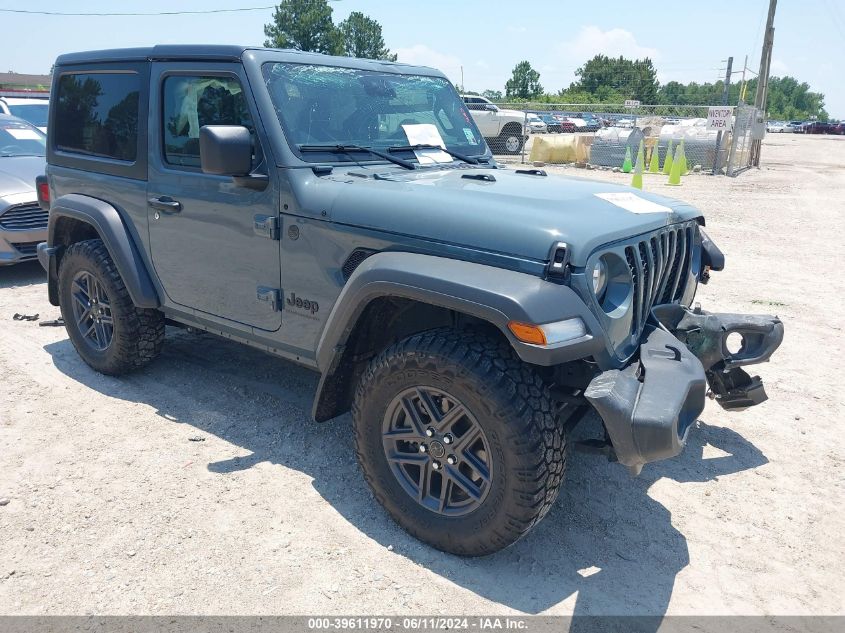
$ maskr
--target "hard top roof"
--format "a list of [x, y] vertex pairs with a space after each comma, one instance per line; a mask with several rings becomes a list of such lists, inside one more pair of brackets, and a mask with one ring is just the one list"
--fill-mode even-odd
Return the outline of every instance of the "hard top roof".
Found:
[[56, 66], [62, 66], [82, 64], [132, 61], [136, 62], [153, 61], [188, 61], [225, 62], [240, 61], [247, 53], [259, 62], [270, 61], [283, 61], [365, 69], [375, 69], [397, 73], [419, 74], [437, 76], [445, 76], [439, 70], [395, 62], [348, 57], [331, 56], [322, 54], [291, 49], [276, 49], [231, 45], [221, 45], [202, 44], [198, 45], [159, 45], [148, 47], [108, 49], [63, 54], [56, 59]]

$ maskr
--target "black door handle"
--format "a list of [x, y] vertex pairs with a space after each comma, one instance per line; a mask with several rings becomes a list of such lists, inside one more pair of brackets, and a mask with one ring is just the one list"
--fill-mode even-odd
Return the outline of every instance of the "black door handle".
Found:
[[182, 210], [182, 204], [178, 201], [174, 200], [166, 195], [159, 198], [148, 198], [148, 205], [153, 208], [168, 214], [177, 213]]

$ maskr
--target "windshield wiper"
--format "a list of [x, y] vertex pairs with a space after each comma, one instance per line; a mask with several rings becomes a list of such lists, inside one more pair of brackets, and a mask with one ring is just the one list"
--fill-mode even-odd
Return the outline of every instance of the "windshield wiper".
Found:
[[392, 146], [388, 148], [389, 152], [424, 150], [439, 150], [444, 152], [452, 157], [464, 162], [476, 165], [480, 163], [477, 159], [458, 153], [441, 146], [430, 144], [414, 144], [416, 145]]
[[356, 145], [346, 145], [342, 144], [330, 145], [299, 145], [300, 152], [321, 152], [344, 153], [367, 152], [409, 170], [414, 170], [415, 166], [413, 163], [393, 156], [387, 153], [368, 147]]

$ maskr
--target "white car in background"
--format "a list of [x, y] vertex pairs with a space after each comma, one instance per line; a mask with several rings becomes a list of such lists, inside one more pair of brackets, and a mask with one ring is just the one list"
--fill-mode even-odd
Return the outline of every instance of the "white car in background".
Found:
[[767, 121], [766, 131], [770, 133], [784, 133], [786, 130], [787, 123], [779, 121]]
[[460, 95], [479, 130], [494, 153], [519, 154], [527, 138], [525, 124], [525, 113], [521, 111], [502, 109], [484, 97], [477, 95]]
[[49, 105], [49, 100], [42, 98], [16, 97], [0, 97], [0, 114], [7, 114], [15, 116], [28, 122], [46, 134], [47, 128], [47, 120]]
[[538, 115], [531, 113], [527, 113], [526, 116], [527, 124], [529, 133], [548, 133], [548, 126]]

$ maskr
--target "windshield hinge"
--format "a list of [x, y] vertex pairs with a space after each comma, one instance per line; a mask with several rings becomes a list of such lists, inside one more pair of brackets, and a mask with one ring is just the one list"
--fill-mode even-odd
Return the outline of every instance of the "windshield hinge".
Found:
[[254, 215], [254, 234], [273, 240], [280, 240], [280, 222], [278, 217], [265, 215]]

